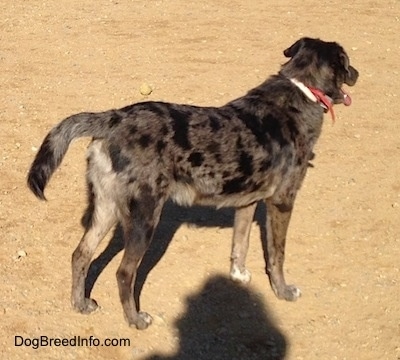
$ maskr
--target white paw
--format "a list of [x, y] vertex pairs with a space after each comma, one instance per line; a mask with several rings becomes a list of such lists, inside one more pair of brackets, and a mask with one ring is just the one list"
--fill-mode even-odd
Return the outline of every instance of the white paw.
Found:
[[251, 272], [246, 269], [245, 268], [242, 272], [237, 266], [233, 266], [231, 269], [230, 274], [230, 278], [234, 281], [239, 282], [244, 284], [248, 284], [251, 280]]
[[145, 312], [139, 311], [135, 320], [136, 321], [129, 322], [129, 324], [131, 327], [135, 327], [139, 330], [143, 330], [147, 328], [148, 326], [152, 324], [153, 319], [152, 318], [149, 314]]
[[294, 292], [293, 292], [295, 297], [297, 298], [301, 297], [302, 294], [300, 289], [299, 288], [295, 288]]
[[300, 289], [293, 285], [284, 285], [283, 287], [279, 288], [279, 290], [274, 286], [272, 286], [273, 289], [276, 295], [279, 299], [283, 299], [287, 301], [295, 301], [299, 298], [300, 298], [302, 293]]

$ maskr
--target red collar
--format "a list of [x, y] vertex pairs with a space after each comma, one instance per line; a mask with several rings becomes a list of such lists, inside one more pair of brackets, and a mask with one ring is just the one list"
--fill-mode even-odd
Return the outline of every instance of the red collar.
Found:
[[335, 115], [333, 109], [333, 101], [325, 94], [320, 90], [316, 88], [306, 86], [301, 82], [294, 78], [290, 78], [291, 82], [299, 88], [310, 100], [314, 102], [318, 102], [324, 109], [324, 113], [325, 112], [329, 111], [331, 114], [333, 122], [335, 122]]
[[331, 99], [319, 89], [311, 87], [308, 87], [309, 89], [316, 98], [321, 104], [322, 107], [324, 107], [326, 113], [328, 111], [330, 112], [332, 117], [332, 121], [335, 122], [335, 115], [333, 109], [333, 103]]

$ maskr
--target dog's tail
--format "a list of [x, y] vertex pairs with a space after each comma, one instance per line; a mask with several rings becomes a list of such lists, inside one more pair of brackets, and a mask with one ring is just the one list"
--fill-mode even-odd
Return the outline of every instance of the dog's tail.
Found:
[[73, 139], [87, 136], [92, 137], [103, 138], [110, 134], [112, 125], [117, 123], [120, 118], [114, 110], [98, 113], [90, 113], [86, 112], [73, 115], [65, 119], [52, 129], [43, 142], [30, 168], [27, 179], [28, 186], [31, 190], [39, 199], [46, 200], [44, 194], [44, 190], [53, 173], [61, 163], [68, 149], [69, 145]]

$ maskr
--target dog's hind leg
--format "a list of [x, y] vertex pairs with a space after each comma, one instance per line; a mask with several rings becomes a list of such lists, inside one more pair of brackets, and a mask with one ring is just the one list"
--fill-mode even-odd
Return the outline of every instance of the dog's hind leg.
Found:
[[96, 301], [85, 296], [85, 282], [90, 262], [98, 245], [108, 232], [117, 223], [117, 209], [114, 199], [114, 188], [113, 183], [114, 177], [109, 160], [101, 150], [101, 142], [95, 140], [89, 149], [87, 180], [89, 195], [89, 202], [88, 207], [82, 221], [86, 229], [84, 234], [79, 244], [73, 253], [72, 258], [72, 285], [71, 300], [73, 308], [79, 312], [84, 313], [90, 313], [96, 309], [97, 305]]
[[145, 253], [149, 246], [153, 236], [155, 228], [158, 223], [165, 199], [161, 196], [154, 195], [149, 185], [143, 185], [138, 196], [129, 200], [128, 209], [123, 217], [122, 226], [124, 235], [125, 249], [121, 263], [117, 271], [117, 278], [121, 303], [124, 311], [125, 318], [130, 326], [134, 326], [140, 330], [146, 329], [152, 323], [152, 317], [148, 314], [137, 309], [135, 302], [134, 286], [138, 267]]
[[90, 262], [98, 245], [108, 232], [116, 223], [117, 219], [115, 213], [115, 207], [112, 203], [96, 200], [95, 206], [90, 225], [90, 227], [86, 230], [84, 235], [78, 246], [73, 253], [72, 258], [72, 289], [71, 300], [73, 308], [82, 313], [89, 313], [93, 311], [97, 308], [97, 304], [95, 300], [85, 297], [85, 282]]
[[88, 205], [93, 207], [91, 217], [88, 221], [86, 230], [78, 246], [73, 253], [72, 258], [72, 289], [71, 300], [73, 308], [82, 313], [89, 313], [93, 311], [97, 308], [97, 303], [92, 299], [85, 297], [85, 282], [90, 262], [96, 249], [101, 241], [109, 231], [117, 223], [116, 208], [114, 203], [107, 198], [93, 194], [92, 198], [93, 204]]
[[249, 243], [249, 237], [252, 223], [257, 203], [253, 203], [245, 207], [237, 208], [235, 212], [233, 236], [232, 244], [230, 276], [232, 280], [243, 283], [249, 283], [251, 279], [251, 273], [246, 269], [245, 264]]
[[271, 285], [273, 290], [278, 298], [287, 300], [288, 301], [294, 301], [301, 296], [301, 292], [295, 285], [287, 285], [284, 277], [283, 268], [285, 252], [286, 235], [293, 207], [293, 203], [289, 204], [275, 204], [272, 199], [266, 200], [267, 210], [267, 242], [268, 262], [267, 267]]

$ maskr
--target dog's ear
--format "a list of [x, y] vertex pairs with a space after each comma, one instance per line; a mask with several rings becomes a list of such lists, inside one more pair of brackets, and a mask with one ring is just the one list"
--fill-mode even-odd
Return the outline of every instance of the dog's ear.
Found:
[[290, 58], [294, 57], [305, 44], [305, 43], [307, 40], [307, 38], [302, 38], [298, 40], [288, 48], [284, 50], [284, 56]]
[[347, 84], [352, 87], [356, 82], [358, 78], [358, 71], [349, 64], [349, 59], [346, 53], [342, 52], [340, 55], [340, 60], [342, 65], [346, 71], [347, 72], [345, 82]]

